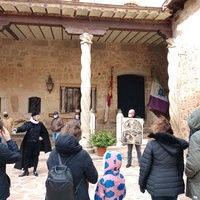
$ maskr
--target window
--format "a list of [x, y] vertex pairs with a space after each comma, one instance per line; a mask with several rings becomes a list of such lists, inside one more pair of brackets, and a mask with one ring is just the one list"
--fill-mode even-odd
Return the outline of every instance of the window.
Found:
[[[81, 92], [80, 87], [69, 87], [61, 86], [60, 90], [61, 102], [61, 113], [76, 112], [78, 109], [80, 112], [81, 108]], [[91, 110], [92, 108], [95, 113], [96, 105], [96, 87], [92, 87], [91, 92], [91, 104], [90, 108]]]
[[41, 109], [41, 98], [37, 97], [30, 97], [29, 100], [28, 111], [29, 113], [38, 112], [40, 113]]

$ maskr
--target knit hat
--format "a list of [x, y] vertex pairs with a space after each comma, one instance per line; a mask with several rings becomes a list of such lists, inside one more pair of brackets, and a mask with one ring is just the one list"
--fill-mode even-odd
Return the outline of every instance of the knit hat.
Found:
[[56, 110], [53, 114], [54, 115], [58, 115], [59, 114]]
[[34, 112], [30, 115], [33, 117], [40, 114], [38, 113], [40, 112]]

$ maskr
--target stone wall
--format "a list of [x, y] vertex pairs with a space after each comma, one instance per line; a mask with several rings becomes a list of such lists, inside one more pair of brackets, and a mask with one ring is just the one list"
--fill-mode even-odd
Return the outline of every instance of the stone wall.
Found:
[[168, 60], [169, 64], [169, 85], [170, 95], [169, 93], [170, 101], [170, 114], [172, 123], [176, 134], [185, 138], [188, 139], [188, 133], [189, 131], [186, 120], [187, 117], [195, 108], [200, 107], [200, 78], [200, 44], [199, 39], [200, 31], [197, 27], [199, 22], [200, 16], [200, 2], [198, 1], [188, 0], [185, 4], [184, 10], [177, 12], [173, 19], [173, 38], [170, 40]]
[[[16, 121], [23, 119], [28, 120], [30, 116], [28, 112], [28, 98], [33, 97], [41, 97], [41, 119], [48, 127], [51, 120], [50, 113], [56, 110], [60, 111], [60, 85], [80, 85], [81, 81], [80, 77], [81, 65], [80, 59], [81, 55], [80, 42], [77, 41], [34, 40], [28, 39], [18, 41], [0, 38], [0, 67], [1, 71], [0, 76], [0, 81], [1, 113], [6, 109]], [[94, 43], [92, 44], [91, 55], [92, 60], [91, 65], [91, 83], [97, 87], [97, 109], [96, 116], [97, 128], [115, 128], [116, 116], [118, 110], [117, 103], [117, 76], [124, 74], [137, 74], [145, 77], [145, 106], [148, 103], [152, 78], [152, 69], [159, 79], [165, 90], [168, 91], [167, 56], [167, 48], [164, 46], [151, 46], [147, 44], [125, 44], [103, 43]], [[110, 68], [114, 66], [113, 95], [108, 123], [104, 124], [103, 121], [104, 111], [106, 99], [110, 78]], [[46, 88], [46, 83], [49, 73], [54, 81], [54, 88], [50, 94]], [[61, 115], [67, 121], [73, 117], [73, 113]], [[146, 122], [148, 125], [149, 118], [148, 109], [146, 106]]]

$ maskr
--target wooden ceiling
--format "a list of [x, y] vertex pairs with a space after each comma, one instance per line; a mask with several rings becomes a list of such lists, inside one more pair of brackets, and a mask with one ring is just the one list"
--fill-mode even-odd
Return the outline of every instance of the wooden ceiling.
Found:
[[[79, 40], [79, 35], [85, 31], [94, 35], [93, 41], [100, 42], [135, 43], [145, 43], [159, 45], [165, 43], [165, 38], [171, 37], [171, 22], [170, 18], [177, 9], [177, 7], [173, 10], [173, 5], [171, 0], [169, 5], [170, 5], [172, 9], [168, 9], [166, 5], [163, 5], [163, 8], [158, 8], [140, 7], [133, 4], [129, 4], [121, 6], [96, 4], [97, 3], [85, 3], [70, 1], [44, 1], [25, 0], [21, 1], [0, 1], [0, 38], [12, 38], [16, 40], [27, 39], [38, 39], [67, 40]], [[176, 0], [183, 6], [185, 0]]]

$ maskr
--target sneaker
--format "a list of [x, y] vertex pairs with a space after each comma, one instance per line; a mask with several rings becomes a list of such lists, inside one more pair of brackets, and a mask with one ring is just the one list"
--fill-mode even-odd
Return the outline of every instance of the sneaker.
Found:
[[128, 164], [127, 163], [126, 168], [128, 168], [132, 165], [130, 164]]

